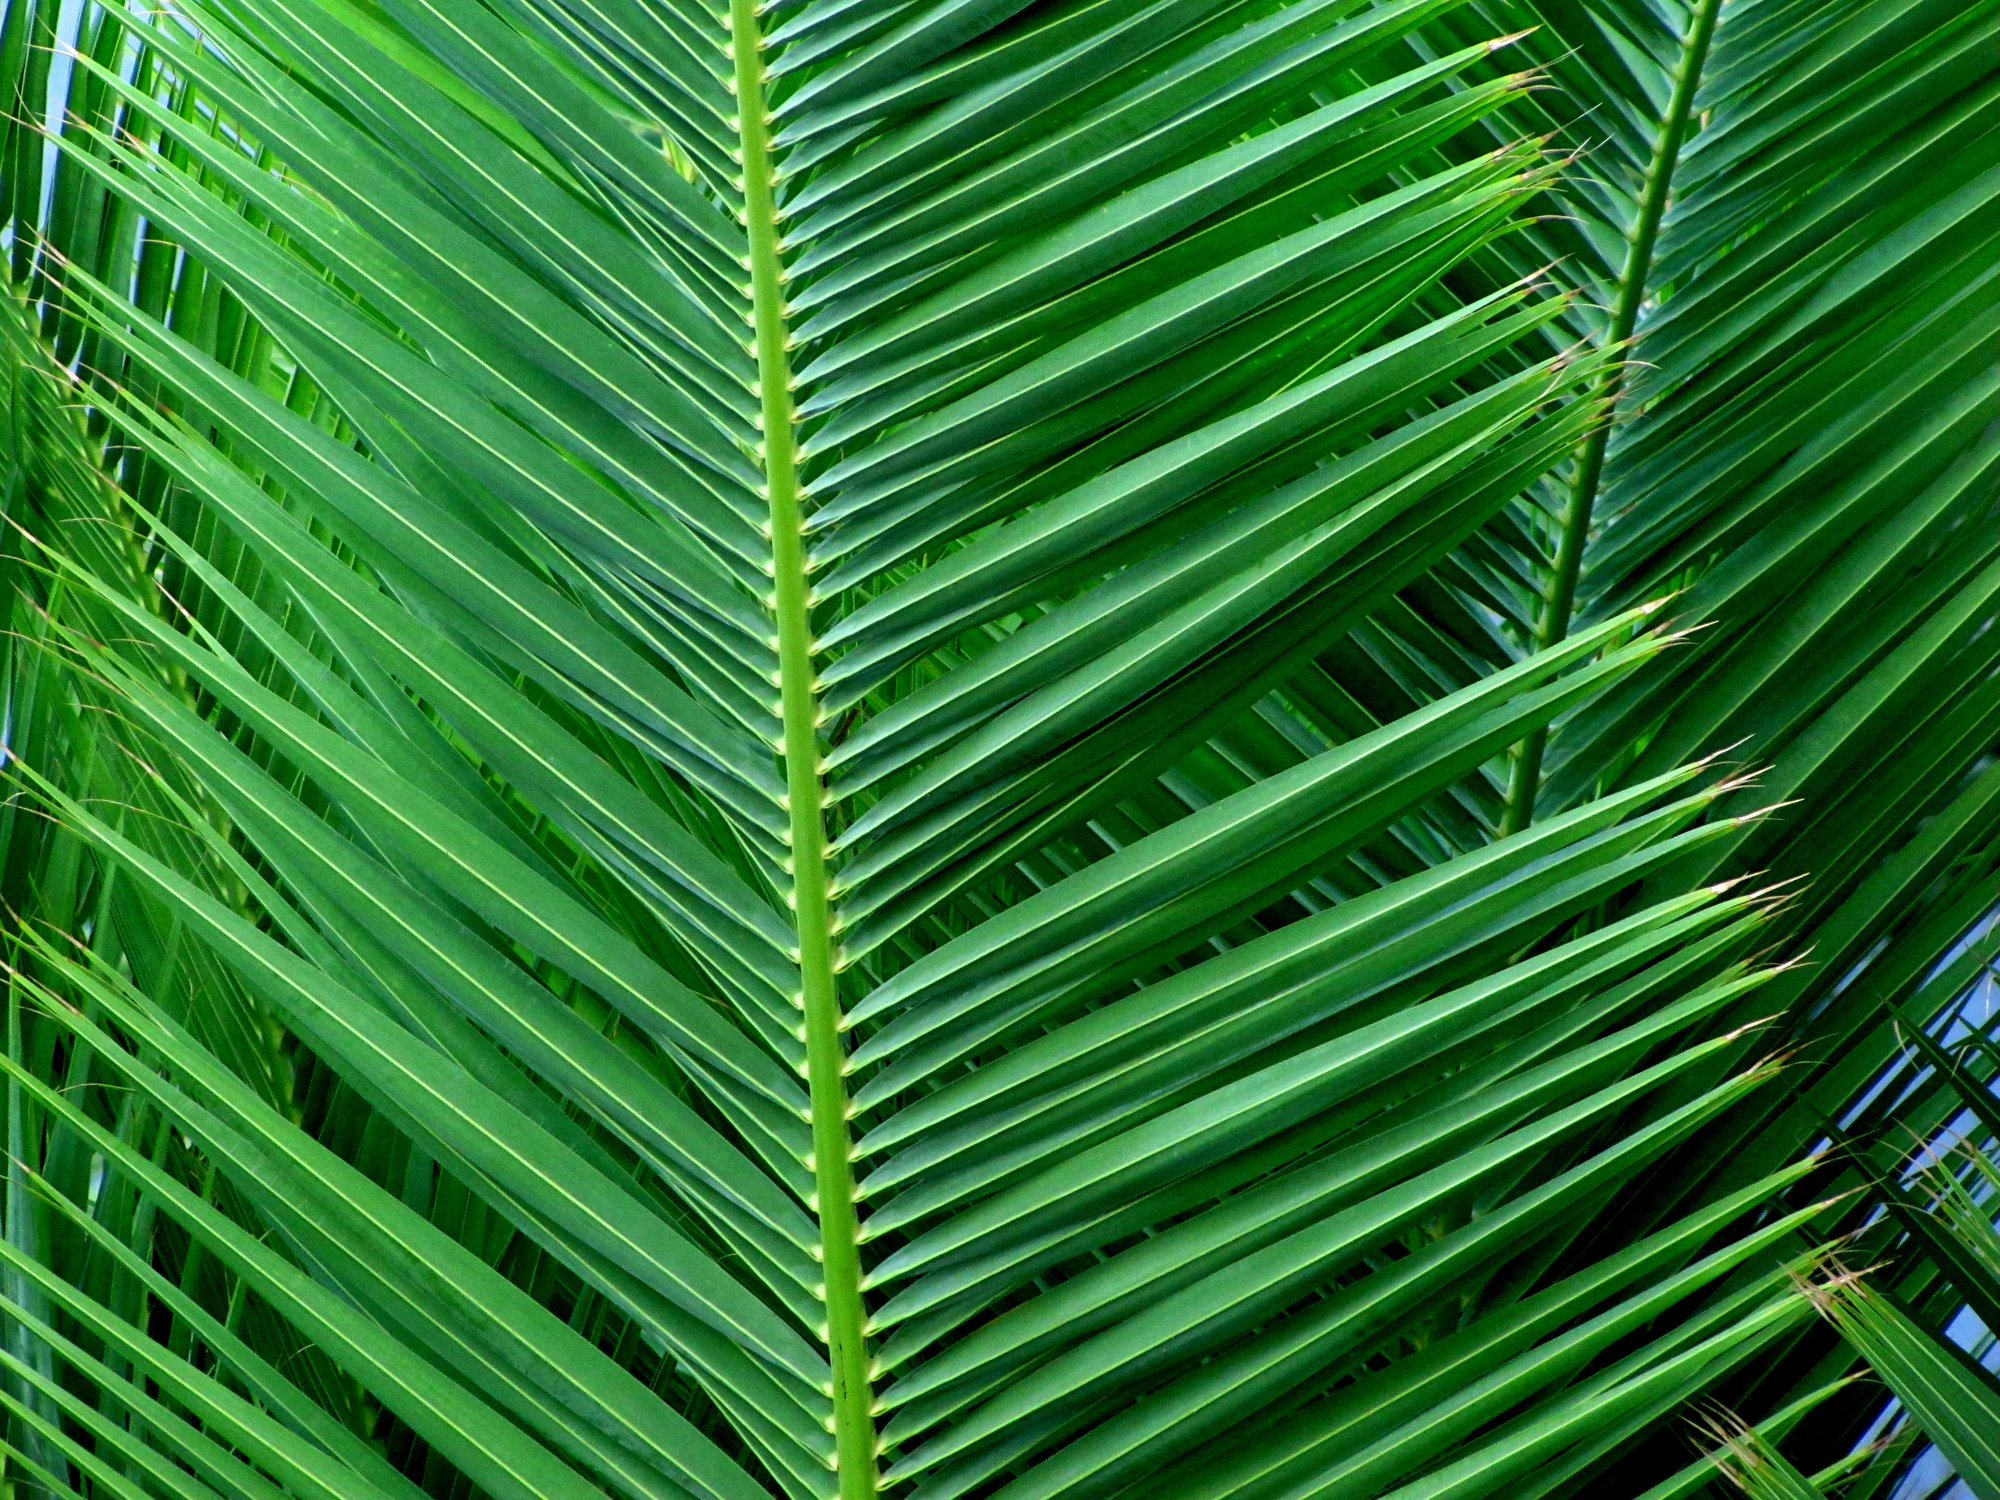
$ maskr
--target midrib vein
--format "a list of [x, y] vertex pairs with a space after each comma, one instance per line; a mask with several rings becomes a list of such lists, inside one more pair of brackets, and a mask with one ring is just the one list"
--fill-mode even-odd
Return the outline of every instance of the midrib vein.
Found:
[[764, 39], [754, 0], [731, 0], [730, 22], [762, 428], [761, 458], [769, 505], [773, 576], [772, 604], [777, 632], [793, 887], [810, 1100], [816, 1213], [820, 1224], [839, 1489], [842, 1500], [872, 1500], [877, 1492], [877, 1448], [861, 1285], [843, 1041], [836, 983], [818, 724], [820, 714], [810, 622], [784, 284], [773, 192], [775, 176], [765, 98]]
[[[1582, 446], [1562, 520], [1557, 549], [1532, 643], [1538, 652], [1562, 641], [1568, 633], [1595, 501], [1604, 470], [1612, 419], [1625, 382], [1627, 359], [1619, 350], [1632, 338], [1649, 283], [1658, 233], [1669, 201], [1683, 141], [1716, 26], [1722, 0], [1698, 0], [1682, 42], [1669, 103], [1656, 134], [1603, 347], [1615, 353], [1596, 393], [1605, 411]], [[1503, 838], [1532, 824], [1548, 734], [1546, 728], [1535, 731], [1516, 748], [1500, 833]]]

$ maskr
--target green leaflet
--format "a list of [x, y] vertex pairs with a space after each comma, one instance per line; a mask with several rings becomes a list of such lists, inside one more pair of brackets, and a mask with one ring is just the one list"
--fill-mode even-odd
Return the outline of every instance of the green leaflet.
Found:
[[[1044, 1400], [1077, 1400], [1128, 1362], [1143, 1364], [1151, 1343], [1199, 1345], [1232, 1328], [1242, 1328], [1297, 1295], [1326, 1267], [1358, 1252], [1364, 1235], [1386, 1233], [1400, 1212], [1423, 1213], [1427, 1191], [1450, 1190], [1420, 1177], [1382, 1203], [1362, 1205], [1280, 1241], [1045, 1366], [954, 1428], [951, 1443], [926, 1446], [923, 1458], [990, 1432]], [[1335, 1298], [1270, 1347], [1255, 1346], [1189, 1375], [1163, 1399], [1203, 1411], [1200, 1423], [1177, 1419], [1167, 1444], [1186, 1445], [1255, 1405], [1257, 1375], [1272, 1364], [1320, 1366], [1421, 1303], [1439, 1262], [1490, 1254], [1510, 1236], [1530, 1232], [1538, 1211], [1570, 1201], [1625, 1155], [1661, 1151], [1672, 1137], [1757, 1082], [1753, 1078], [1688, 1106], [1524, 1197], [1503, 1213], [1488, 1215], [1461, 1239], [1448, 1237], [1380, 1279], [1363, 1281], [1354, 1308]], [[1142, 1452], [1155, 1464], [1163, 1454], [1148, 1439], [1168, 1425], [1158, 1398], [1105, 1427], [1041, 1482], [1088, 1483], [1099, 1466], [1133, 1463]], [[1474, 1172], [1484, 1156], [1502, 1157], [1511, 1142], [1504, 1140], [1483, 1152], [1468, 1153], [1454, 1170]], [[1557, 1133], [1589, 1110], [1585, 1104], [1550, 1117], [1540, 1129]]]
[[[1166, 175], [1041, 237], [883, 324], [837, 344], [800, 373], [802, 379], [818, 382], [861, 361], [870, 366], [1045, 300], [1204, 219], [1244, 195], [1253, 194], [1396, 104], [1486, 53], [1483, 48], [1452, 55], [1325, 106], [1288, 125], [1263, 134]], [[803, 410], [831, 406], [836, 398], [823, 389]]]
[[[1048, 402], [1065, 401], [1101, 380], [1108, 369], [1143, 370], [1274, 299], [1299, 290], [1340, 267], [1341, 241], [1356, 230], [1411, 204], [1425, 207], [1461, 183], [1480, 188], [1479, 177], [1493, 171], [1487, 163], [1473, 163], [1289, 236], [1150, 299], [964, 399], [874, 445], [864, 457], [837, 462], [818, 478], [819, 486], [831, 490], [849, 488], [866, 479], [880, 483], [905, 475], [947, 452], [983, 443], [1019, 425], [1024, 414]], [[1349, 254], [1357, 256], [1375, 247], [1364, 236]], [[1519, 185], [1502, 179], [1495, 196]], [[934, 467], [925, 476], [936, 482]]]
[[[1276, 1134], [1280, 1123], [1325, 1112], [1331, 1102], [1371, 1097], [1413, 1061], [1414, 1035], [1456, 1024], [1453, 1046], [1482, 1050], [1555, 1003], [1548, 986], [1536, 987], [1542, 965], [1524, 967], [1409, 1008], [1390, 1020], [1359, 1028], [1231, 1081], [1197, 1105], [1165, 1106], [1198, 1078], [1240, 1061], [1210, 1036], [1199, 1037], [1204, 1046], [1161, 1047], [1118, 1075], [1085, 1075], [1062, 1094], [1093, 1093], [1104, 1098], [1103, 1113], [1065, 1128], [1034, 1127], [1032, 1110], [1009, 1110], [893, 1158], [865, 1177], [863, 1188], [874, 1197], [921, 1176], [924, 1186], [904, 1192], [875, 1216], [879, 1222], [904, 1221], [983, 1192], [1060, 1154], [1066, 1213], [1090, 1197], [1081, 1186], [1085, 1169], [1117, 1173], [1124, 1192], [1143, 1177], [1148, 1149], [1170, 1160], [1176, 1173]], [[1088, 1143], [1129, 1126], [1130, 1117], [1116, 1106], [1136, 1097], [1145, 1100], [1149, 1123], [1117, 1137], [1107, 1161]], [[1591, 953], [1591, 947], [1563, 945], [1550, 965], [1578, 963]], [[1178, 1067], [1180, 1088], [1158, 1096]], [[955, 1170], [954, 1156], [963, 1151], [972, 1159]], [[1255, 1126], [1230, 1116], [1247, 1110]], [[1632, 962], [1629, 951], [1614, 950], [1620, 962]]]
[[[250, 485], [213, 464], [201, 466], [211, 493], [238, 533], [274, 566], [295, 569], [293, 586], [312, 602], [325, 630], [335, 618], [351, 626], [355, 638], [386, 668], [420, 688], [427, 700], [517, 782], [568, 811], [572, 833], [613, 839], [672, 881], [679, 897], [673, 913], [691, 939], [698, 934], [737, 959], [760, 938], [773, 952], [756, 977], [765, 994], [789, 1000], [791, 935], [757, 895], [689, 834], [540, 714], [523, 704], [498, 676], [460, 647], [362, 582], [351, 570], [333, 565], [301, 526]], [[273, 626], [259, 628], [257, 611], [245, 601], [240, 612], [304, 683], [313, 681], [314, 665]], [[334, 691], [317, 693], [322, 712], [336, 712]], [[191, 465], [202, 463], [199, 449], [185, 448], [176, 454]], [[723, 982], [740, 986], [744, 977], [739, 971], [723, 973]], [[226, 592], [227, 581], [211, 578], [210, 586]], [[189, 566], [202, 573], [205, 566], [190, 558]]]
[[[1413, 473], [1399, 476], [1352, 513], [1311, 526], [1313, 517], [1360, 476], [1344, 472], [1301, 484], [1211, 530], [1185, 538], [1175, 555], [1179, 577], [1163, 576], [1168, 568], [1137, 563], [1069, 609], [1051, 611], [959, 676], [970, 679], [957, 693], [912, 694], [909, 712], [897, 716], [901, 738], [933, 751], [926, 771], [857, 820], [848, 837], [889, 834], [974, 789], [972, 778], [1021, 768], [1083, 727], [1101, 721], [1255, 622], [1476, 461], [1484, 447], [1521, 415], [1519, 407]], [[1128, 604], [1134, 587], [1150, 587], [1162, 601], [1164, 619], [1132, 636]], [[879, 752], [833, 784], [855, 789], [894, 766], [889, 753]], [[1233, 577], [1215, 575], [1264, 547], [1272, 548]], [[1403, 454], [1387, 462], [1390, 473], [1416, 456]], [[999, 703], [1007, 706], [998, 714], [979, 711]], [[854, 869], [847, 880], [859, 885], [861, 870]]]
[[[1638, 617], [1609, 625], [1563, 650], [1512, 670], [1408, 723], [1333, 751], [1231, 803], [1221, 803], [1151, 846], [1137, 845], [1066, 890], [1052, 890], [972, 940], [942, 950], [877, 989], [854, 1016], [858, 1020], [922, 999], [926, 1015], [934, 1015], [958, 993], [978, 994], [986, 977], [1016, 973], [1030, 955], [1060, 953], [1069, 942], [1086, 937], [1098, 910], [1109, 903], [1113, 892], [1140, 882], [1170, 892], [1196, 860], [1253, 860], [1298, 831], [1301, 819], [1312, 817], [1377, 769], [1371, 753], [1385, 761], [1425, 751], [1465, 725], [1483, 731], [1482, 715], [1506, 703], [1515, 692], [1530, 694], [1566, 666], [1581, 659], [1637, 622]], [[1017, 943], [1032, 926], [1034, 947], [1024, 951]], [[1614, 655], [1609, 670], [1625, 664]]]
[[[289, 740], [292, 750], [333, 782], [378, 836], [388, 836], [433, 879], [483, 916], [545, 947], [627, 1004], [671, 1045], [726, 1071], [781, 1109], [794, 1103], [796, 1091], [777, 1069], [629, 942], [618, 942], [603, 919], [573, 900], [562, 901], [551, 883], [515, 862], [445, 808], [250, 681], [227, 659], [183, 645], [175, 634], [155, 628], [153, 641], [177, 651], [189, 668], [214, 674], [215, 684]], [[134, 624], [152, 624], [128, 613]]]
[[605, 701], [611, 711], [631, 716], [639, 728], [665, 735], [683, 746], [689, 772], [719, 788], [734, 784], [769, 794], [770, 771], [759, 750], [653, 671], [633, 652], [443, 506], [425, 503], [409, 486], [274, 407], [275, 403], [199, 364], [198, 358], [136, 322], [116, 332], [143, 340], [141, 348], [204, 387], [204, 394], [283, 455], [292, 475], [356, 528], [360, 542], [377, 546], [400, 584], [412, 572], [467, 613], [466, 625], [513, 645], [519, 654], [544, 662]]
[[[272, 987], [311, 1018], [316, 1031], [382, 1080], [400, 1075], [395, 1085], [381, 1084], [408, 1107], [435, 1113], [450, 1138], [474, 1146], [480, 1166], [507, 1174], [509, 1156], [524, 1164], [558, 1155], [505, 1101], [465, 1087], [461, 1071], [392, 1026], [371, 1006], [341, 995], [330, 983], [301, 983], [303, 965], [256, 934], [236, 934], [235, 946], [264, 960], [251, 982]], [[592, 1231], [601, 1247], [723, 1333], [813, 1380], [811, 1359], [790, 1333], [689, 1246], [678, 1243], [658, 1223], [641, 1226], [636, 1203], [620, 1208], [611, 1186], [571, 1167], [568, 1180], [533, 1171], [514, 1180], [539, 1195], [544, 1208], [567, 1203], [555, 1216]], [[218, 925], [224, 920], [198, 892], [176, 893], [184, 912]], [[91, 831], [113, 843], [117, 837], [98, 824]]]
[[953, 1260], [918, 1277], [886, 1302], [876, 1321], [895, 1332], [884, 1348], [884, 1359], [908, 1360], [956, 1319], [1082, 1249], [1098, 1249], [1129, 1234], [1132, 1225], [1202, 1207], [1219, 1195], [1256, 1183], [1275, 1167], [1306, 1161], [1330, 1138], [1346, 1138], [1362, 1120], [1370, 1123], [1335, 1154], [1341, 1166], [1290, 1173], [1251, 1192], [1234, 1211], [1195, 1227], [1160, 1233], [1142, 1251], [1082, 1277], [1045, 1305], [1022, 1310], [952, 1349], [935, 1368], [899, 1383], [885, 1398], [900, 1402], [941, 1383], [946, 1394], [917, 1402], [905, 1423], [943, 1401], [958, 1399], [949, 1376], [960, 1365], [977, 1366], [984, 1349], [1033, 1351], [1037, 1326], [1065, 1337], [1093, 1325], [1072, 1299], [1090, 1300], [1107, 1284], [1114, 1294], [1100, 1306], [1117, 1308], [1121, 1288], [1172, 1285], [1202, 1268], [1211, 1248], [1261, 1244], [1319, 1208], [1404, 1170], [1404, 1150], [1449, 1149], [1521, 1111], [1531, 1111], [1622, 1058], [1621, 1046], [1585, 1047], [1566, 1060], [1535, 1064], [1594, 1035], [1651, 988], [1683, 980], [1713, 958], [1717, 947], [1743, 940], [1740, 923], [1644, 976], [1646, 983], [1630, 982], [1484, 1057], [1478, 1045], [1453, 1059], [1492, 1091], [1490, 1098], [1461, 1108], [1421, 1087], [1401, 1106], [1415, 1112], [1408, 1117], [1377, 1114], [1422, 1076], [1422, 1066], [1343, 1099], [1337, 1108], [1276, 1135], [1258, 1148], [1176, 1181], [1129, 1204], [1117, 1202], [1095, 1214], [1056, 1216], [1050, 1228], [1007, 1247]]
[[[810, 307], [840, 292], [868, 307], [867, 282], [909, 272], [1074, 207], [1178, 151], [1217, 139], [1269, 106], [1283, 84], [1298, 88], [1381, 47], [1452, 0], [1409, 0], [1348, 20], [1352, 0], [1302, 0], [1205, 47], [1033, 146], [922, 199], [901, 214], [890, 212], [845, 233], [808, 213], [803, 230], [815, 243], [797, 264], [806, 271], [837, 255], [845, 262], [820, 280]], [[870, 255], [871, 242], [903, 230], [896, 247]], [[908, 236], [912, 221], [940, 227]], [[836, 301], [832, 314], [852, 316]]]
[[151, 704], [140, 710], [213, 772], [209, 789], [226, 800], [237, 820], [257, 827], [260, 844], [285, 870], [287, 880], [342, 909], [369, 934], [369, 942], [389, 948], [517, 1054], [565, 1076], [576, 1097], [677, 1164], [803, 1248], [811, 1237], [793, 1208], [702, 1120], [630, 1058], [475, 938], [453, 914], [444, 891], [406, 885], [260, 777], [248, 763], [167, 705]]
[[[1255, 1453], [1218, 1451], [1197, 1473], [1169, 1481], [1166, 1494], [1274, 1495], [1287, 1493], [1287, 1480], [1327, 1490], [1340, 1483], [1355, 1488], [1419, 1465], [1464, 1432], [1536, 1388], [1546, 1388], [1610, 1341], [1643, 1324], [1681, 1290], [1727, 1272], [1762, 1246], [1796, 1233], [1819, 1206], [1776, 1221], [1738, 1243], [1697, 1260], [1643, 1292], [1623, 1297], [1547, 1344], [1533, 1345], [1536, 1336], [1617, 1293], [1656, 1266], [1673, 1264], [1729, 1218], [1785, 1184], [1776, 1178], [1723, 1201], [1708, 1213], [1642, 1241], [1623, 1254], [1449, 1336], [1384, 1376], [1368, 1379], [1264, 1430]], [[1327, 1454], [1356, 1450], [1328, 1465]], [[1386, 1435], [1362, 1437], [1394, 1422]]]
[[[1495, 298], [1344, 365], [1317, 380], [1293, 388], [1050, 500], [1019, 521], [995, 529], [904, 587], [890, 590], [842, 620], [823, 640], [828, 647], [855, 643], [828, 675], [829, 686], [843, 682], [889, 637], [899, 657], [910, 653], [900, 635], [926, 645], [975, 621], [1027, 584], [1107, 545], [1318, 428], [1328, 436], [1365, 426], [1382, 412], [1427, 394], [1446, 379], [1530, 331], [1542, 318], [1494, 319], [1496, 326], [1480, 326], [1512, 298]], [[1331, 510], [1324, 493], [1401, 477], [1402, 466], [1427, 457], [1451, 435], [1464, 440], [1471, 413], [1489, 414], [1512, 395], [1519, 404], [1509, 416], [1518, 422], [1533, 404], [1521, 381], [1467, 399], [1462, 410], [1405, 428], [1387, 455], [1363, 452], [1263, 503], [1265, 508], [1312, 499]], [[1225, 532], [1213, 541], [1198, 533], [1183, 544], [1270, 548], [1287, 534], [1240, 539]], [[1115, 599], [1134, 585], [1157, 588], [1169, 608], [1183, 592], [1165, 579], [1130, 579], [1110, 591]], [[853, 747], [902, 726], [908, 714], [891, 713]], [[842, 762], [856, 752], [843, 745]], [[925, 743], [921, 731], [906, 736]]]
[[[203, 1229], [205, 1241], [257, 1282], [262, 1292], [309, 1325], [323, 1344], [368, 1372], [377, 1388], [397, 1401], [400, 1408], [497, 1493], [585, 1494], [590, 1489], [579, 1476], [507, 1423], [498, 1420], [481, 1401], [422, 1362], [368, 1320], [355, 1321], [350, 1306], [145, 1163], [123, 1151], [120, 1164], [175, 1212], [186, 1215]], [[117, 1152], [117, 1142], [63, 1106], [60, 1096], [21, 1076], [10, 1059], [4, 1066], [45, 1107], [68, 1119], [85, 1137]]]
[[[102, 1313], [70, 1298], [64, 1299], [88, 1327], [118, 1336], [114, 1345], [233, 1445], [304, 1493], [337, 1494], [320, 1475], [329, 1456], [343, 1465], [342, 1488], [409, 1496], [411, 1485], [368, 1446], [310, 1402], [242, 1340], [144, 1262], [101, 1223], [36, 1178], [36, 1186], [51, 1205], [81, 1228], [154, 1296], [190, 1322], [237, 1379], [246, 1383], [256, 1404], [219, 1382], [198, 1380], [186, 1366], [150, 1354], [136, 1332], [104, 1321]], [[136, 1392], [125, 1398], [141, 1404], [149, 1399]], [[112, 1428], [100, 1435], [116, 1437], [119, 1429]]]
[[1810, 1290], [1812, 1300], [1912, 1409], [1927, 1435], [1945, 1452], [1961, 1479], [1983, 1500], [2000, 1492], [2000, 1398], [1985, 1371], [1973, 1372], [1960, 1352], [1946, 1348], [1911, 1322], [1907, 1315], [1867, 1287], [1845, 1280], [1823, 1289]]
[[[1492, 1088], [1492, 1097], [1468, 1108], [1419, 1098], [1406, 1122], [1360, 1131], [1361, 1138], [1304, 1162], [1224, 1206], [1193, 1218], [1071, 1280], [1059, 1294], [1000, 1319], [898, 1382], [885, 1399], [896, 1407], [917, 1403], [896, 1425], [906, 1430], [925, 1427], [1002, 1373], [1052, 1349], [1058, 1349], [1329, 1215], [1397, 1189], [1423, 1164], [1488, 1139], [1611, 1074], [1654, 1034], [1640, 1025], [1539, 1068], [1522, 1068], [1538, 1049], [1591, 1030], [1573, 1023], [1548, 1027], [1480, 1064], [1473, 1072]], [[1740, 989], [1714, 986], [1691, 1011], [1678, 1012], [1672, 1020], [1729, 1001]], [[1342, 1114], [1351, 1122], [1390, 1093], [1361, 1093]], [[1088, 1191], [1087, 1158], [1062, 1183]], [[1073, 1222], [1077, 1206], [1065, 1204], [1062, 1211]], [[1602, 1008], [1587, 1019], [1602, 1023]]]

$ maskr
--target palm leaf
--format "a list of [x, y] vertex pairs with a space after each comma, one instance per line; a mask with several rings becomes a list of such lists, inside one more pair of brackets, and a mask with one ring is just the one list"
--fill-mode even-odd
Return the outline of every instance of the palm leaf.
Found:
[[[165, 12], [16, 0], [1, 35], [14, 276], [7, 845], [10, 936], [7, 1444], [20, 1483], [52, 1493], [633, 1495], [1543, 1495], [1657, 1474], [1621, 1456], [1708, 1389], [1794, 1381], [1817, 1335], [1785, 1272], [1831, 1225], [1812, 1126], [1889, 1057], [1890, 1015], [1994, 898], [1996, 700], [1990, 418], [1979, 171], [1993, 4], [1527, 8], [1443, 0], [1022, 4], [603, 0], [185, 3]], [[1738, 878], [1763, 865], [1820, 878], [1786, 903]], [[1749, 734], [1762, 788], [1713, 758]], [[1774, 1089], [1769, 1020], [1803, 1058]]]

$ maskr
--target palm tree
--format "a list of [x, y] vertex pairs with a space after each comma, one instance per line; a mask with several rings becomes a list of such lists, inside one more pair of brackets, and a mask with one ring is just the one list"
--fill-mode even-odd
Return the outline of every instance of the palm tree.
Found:
[[[4, 850], [10, 975], [1, 1397], [10, 1480], [31, 1494], [204, 1497], [1260, 1497], [1695, 1494], [1720, 1475], [1678, 1422], [1703, 1397], [1831, 1464], [1883, 1400], [1814, 1300], [1829, 1237], [1898, 1261], [1903, 1306], [1935, 1328], [1967, 1295], [1910, 1218], [1868, 1219], [1885, 1077], [2000, 950], [2000, 528], [1995, 525], [1994, 0], [1042, 0], [384, 0], [9, 1], [0, 46], [11, 277]], [[1924, 1133], [2000, 1056], [1959, 1048], [1893, 1116]], [[1848, 1462], [1880, 1482], [1909, 1445]]]

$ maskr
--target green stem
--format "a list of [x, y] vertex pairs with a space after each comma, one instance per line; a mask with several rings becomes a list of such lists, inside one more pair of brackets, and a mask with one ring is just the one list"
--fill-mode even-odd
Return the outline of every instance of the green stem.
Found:
[[763, 38], [755, 0], [731, 0], [730, 12], [763, 435], [763, 466], [768, 493], [791, 850], [812, 1125], [815, 1207], [820, 1225], [835, 1435], [841, 1500], [873, 1500], [878, 1490], [877, 1454], [848, 1114], [849, 1106], [829, 890], [817, 695], [797, 458], [784, 281], [773, 192], [775, 178], [764, 89]]
[[[1698, 0], [1675, 72], [1673, 91], [1649, 163], [1604, 347], [1617, 351], [1631, 339], [1648, 287], [1655, 245], [1720, 8], [1720, 0]], [[1537, 651], [1562, 641], [1568, 633], [1593, 507], [1603, 472], [1613, 412], [1623, 388], [1626, 364], [1622, 359], [1608, 366], [1596, 394], [1604, 413], [1581, 447], [1568, 500], [1563, 514], [1557, 552], [1534, 636]], [[1515, 748], [1501, 837], [1517, 832], [1532, 823], [1548, 733], [1542, 727]]]

